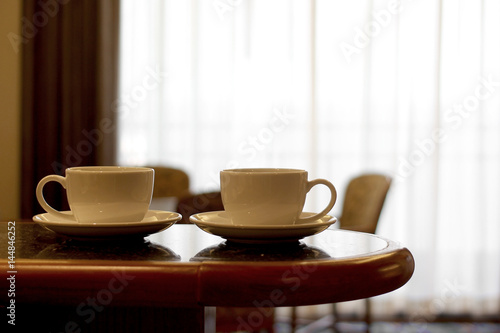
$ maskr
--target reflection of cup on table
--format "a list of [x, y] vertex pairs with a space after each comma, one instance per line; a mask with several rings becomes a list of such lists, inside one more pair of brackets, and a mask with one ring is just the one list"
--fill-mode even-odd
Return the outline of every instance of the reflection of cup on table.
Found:
[[48, 246], [36, 254], [33, 259], [65, 259], [69, 257], [73, 259], [92, 260], [100, 259], [101, 260], [131, 260], [146, 261], [150, 260], [159, 261], [180, 261], [180, 256], [167, 247], [151, 242], [141, 237], [139, 238], [127, 238], [127, 246], [120, 240], [116, 240], [108, 239], [104, 242], [88, 242], [88, 240], [81, 241], [74, 239], [66, 239], [61, 242], [56, 242]]
[[274, 261], [292, 261], [311, 260], [328, 259], [332, 257], [326, 252], [319, 248], [301, 243], [253, 244], [246, 244], [242, 247], [241, 244], [229, 242], [223, 242], [219, 244], [207, 247], [196, 254], [190, 261], [260, 261], [258, 262], [266, 261], [270, 262]]
[[[221, 192], [224, 209], [230, 214], [233, 224], [250, 225], [289, 225], [311, 222], [319, 219], [327, 214], [334, 206], [336, 199], [336, 189], [330, 182], [324, 179], [316, 179], [308, 182], [308, 171], [292, 169], [234, 169], [221, 171], [220, 175], [221, 181]], [[299, 218], [305, 203], [306, 196], [312, 187], [319, 184], [323, 184], [329, 188], [331, 195], [329, 203], [321, 212], [306, 218]]]
[[[36, 194], [38, 201], [45, 211], [56, 216], [67, 219], [72, 219], [82, 223], [138, 222], [142, 220], [148, 211], [152, 196], [154, 181], [154, 170], [149, 168], [107, 166], [109, 167], [76, 167], [66, 169], [66, 177], [51, 175], [44, 177], [39, 183], [36, 190]], [[54, 209], [46, 202], [43, 196], [43, 186], [50, 181], [57, 181], [66, 189], [67, 197], [71, 212], [61, 212]]]

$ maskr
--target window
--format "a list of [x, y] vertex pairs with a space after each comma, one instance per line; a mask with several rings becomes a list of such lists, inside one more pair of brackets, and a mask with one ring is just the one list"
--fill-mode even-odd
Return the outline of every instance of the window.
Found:
[[[500, 212], [496, 201], [500, 196], [500, 22], [500, 4], [495, 1], [450, 0], [392, 1], [331, 1], [246, 0], [123, 2], [122, 12], [119, 164], [163, 164], [183, 168], [191, 175], [194, 192], [201, 192], [218, 188], [218, 171], [235, 167], [294, 167], [308, 170], [311, 178], [327, 178], [335, 184], [341, 196], [349, 178], [362, 172], [375, 171], [391, 174], [395, 181], [379, 224], [379, 233], [406, 245], [414, 254], [417, 267], [412, 280], [400, 290], [377, 299], [380, 311], [404, 306], [410, 315], [431, 318], [438, 311], [455, 313], [466, 311], [479, 315], [498, 314], [500, 287]], [[308, 211], [322, 207], [323, 194], [319, 190], [307, 203]], [[451, 286], [457, 292], [445, 300], [439, 299]], [[342, 200], [335, 205], [333, 213], [338, 215]], [[442, 308], [432, 307], [436, 300], [441, 301]]]

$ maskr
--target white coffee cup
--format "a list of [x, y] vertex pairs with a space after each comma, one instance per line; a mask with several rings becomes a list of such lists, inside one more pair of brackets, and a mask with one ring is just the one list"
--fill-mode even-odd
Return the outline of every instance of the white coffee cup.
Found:
[[[107, 166], [91, 166], [87, 167], [76, 167], [65, 169], [66, 177], [51, 175], [44, 177], [38, 184], [36, 191], [37, 200], [46, 212], [62, 218], [73, 220], [82, 223], [99, 223], [132, 222], [142, 221], [148, 211], [152, 197], [154, 182], [154, 170], [150, 168]], [[71, 211], [67, 212], [57, 211], [48, 204], [43, 196], [43, 186], [50, 181], [59, 182], [66, 190], [67, 198]]]
[[[316, 179], [308, 182], [308, 171], [293, 169], [269, 169], [240, 169], [224, 170], [220, 172], [221, 192], [224, 209], [231, 217], [233, 224], [244, 225], [291, 225], [314, 221], [323, 217], [333, 208], [337, 196], [335, 187], [328, 181], [324, 179]], [[328, 205], [320, 212], [307, 218], [300, 218], [306, 199], [306, 195], [312, 187], [321, 184], [326, 185], [332, 193]]]

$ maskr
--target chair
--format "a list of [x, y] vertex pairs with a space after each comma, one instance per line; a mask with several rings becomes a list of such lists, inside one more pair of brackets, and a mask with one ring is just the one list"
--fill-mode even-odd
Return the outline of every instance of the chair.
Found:
[[155, 170], [155, 177], [153, 193], [153, 199], [151, 205], [151, 209], [157, 209], [174, 210], [177, 203], [181, 199], [190, 195], [190, 180], [188, 174], [184, 171], [180, 169], [162, 166], [147, 166]]
[[[341, 215], [339, 218], [339, 228], [343, 229], [375, 234], [377, 227], [379, 218], [388, 192], [392, 181], [391, 177], [381, 174], [363, 174], [350, 180], [345, 193]], [[367, 333], [370, 329], [371, 319], [371, 305], [369, 299], [365, 299], [365, 321], [367, 325]], [[335, 324], [338, 318], [336, 304], [333, 304], [334, 331], [336, 331]], [[292, 329], [296, 324], [296, 310], [292, 307]]]
[[[346, 192], [341, 215], [339, 219], [339, 228], [342, 229], [370, 233], [374, 234], [376, 231], [380, 215], [388, 192], [392, 181], [390, 177], [380, 174], [366, 174], [353, 178], [349, 183]], [[367, 332], [370, 332], [371, 318], [371, 303], [369, 298], [364, 300], [365, 306], [365, 321], [367, 325]], [[336, 304], [333, 304], [333, 314], [335, 319], [339, 318], [336, 309]]]
[[391, 184], [391, 178], [387, 176], [379, 174], [366, 174], [354, 178], [350, 181], [346, 190], [342, 211], [339, 221], [339, 228], [347, 230], [351, 230], [369, 233], [375, 233], [380, 215], [389, 189]]
[[182, 223], [190, 223], [189, 218], [191, 215], [199, 213], [213, 211], [224, 210], [220, 191], [216, 191], [214, 192], [209, 192], [197, 194], [193, 194], [186, 196], [182, 198], [178, 201], [176, 211], [182, 215]]

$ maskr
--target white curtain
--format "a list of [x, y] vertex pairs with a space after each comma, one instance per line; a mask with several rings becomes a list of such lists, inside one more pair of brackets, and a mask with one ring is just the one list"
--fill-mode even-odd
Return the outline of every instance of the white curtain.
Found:
[[[375, 298], [374, 314], [405, 312], [415, 322], [428, 322], [441, 313], [466, 313], [476, 315], [498, 315], [500, 303], [500, 75], [500, 2], [493, 0], [384, 0], [333, 1], [329, 0], [169, 0], [122, 0], [120, 97], [114, 105], [119, 116], [119, 163], [125, 165], [162, 164], [185, 169], [190, 175], [194, 193], [217, 189], [219, 170], [238, 167], [291, 167], [309, 170], [309, 178], [327, 178], [335, 184], [342, 198], [348, 179], [362, 172], [383, 172], [392, 176], [394, 181], [379, 224], [379, 234], [405, 244], [415, 256], [416, 270], [410, 282], [395, 292]], [[324, 204], [326, 191], [318, 190], [308, 198], [307, 210], [317, 210]], [[342, 202], [341, 197], [332, 212], [338, 215]]]

